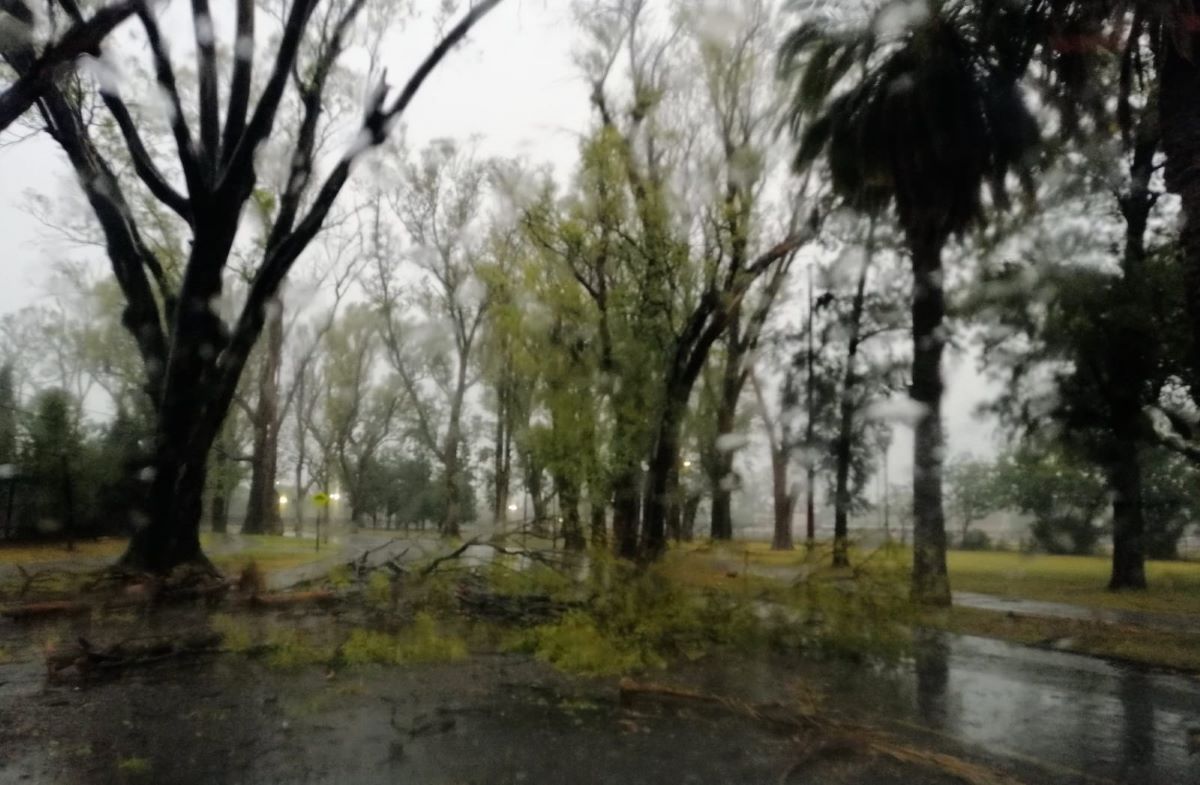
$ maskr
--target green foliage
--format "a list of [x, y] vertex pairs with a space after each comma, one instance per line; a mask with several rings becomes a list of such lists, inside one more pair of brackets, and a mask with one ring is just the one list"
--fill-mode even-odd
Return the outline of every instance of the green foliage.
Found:
[[209, 616], [209, 624], [212, 630], [221, 635], [223, 645], [226, 650], [237, 653], [246, 652], [253, 647], [253, 639], [252, 628], [247, 620], [234, 617], [230, 615], [217, 613]]
[[[949, 523], [958, 525], [961, 529], [960, 546], [966, 549], [986, 549], [987, 536], [972, 540], [970, 536], [981, 533], [968, 531], [970, 524], [983, 518], [990, 514], [1003, 508], [1007, 500], [999, 480], [995, 463], [966, 456], [961, 456], [947, 463], [945, 474], [947, 510]], [[969, 547], [971, 542], [975, 543], [975, 547]]]
[[353, 581], [353, 576], [351, 568], [345, 564], [340, 564], [332, 569], [326, 576], [327, 582], [334, 588], [340, 589], [349, 587]]
[[381, 571], [375, 571], [369, 576], [365, 590], [365, 599], [368, 605], [377, 608], [386, 608], [392, 604], [393, 593], [391, 580]]
[[269, 651], [265, 662], [272, 667], [283, 670], [294, 670], [313, 665], [331, 663], [337, 651], [336, 647], [316, 641], [315, 636], [296, 629], [281, 628], [272, 630], [268, 635], [265, 643]]
[[997, 479], [999, 490], [1007, 504], [1033, 517], [1032, 535], [1040, 549], [1052, 554], [1087, 554], [1092, 552], [1103, 533], [1103, 527], [1100, 519], [1109, 502], [1107, 487], [1102, 474], [1074, 454], [1055, 445], [1028, 439], [997, 463]]
[[152, 770], [152, 764], [149, 758], [133, 756], [119, 758], [117, 762], [117, 770], [123, 777], [140, 778], [148, 776]]
[[391, 665], [453, 661], [465, 658], [468, 653], [466, 642], [459, 636], [443, 632], [433, 616], [425, 612], [416, 613], [411, 626], [397, 635], [371, 630], [355, 629], [339, 651], [341, 661], [348, 665], [382, 664]]
[[794, 85], [789, 121], [799, 144], [795, 167], [800, 170], [825, 153], [833, 187], [853, 208], [874, 213], [893, 203], [911, 241], [925, 234], [940, 241], [967, 228], [983, 215], [982, 187], [989, 184], [995, 202], [1005, 202], [1004, 181], [1009, 170], [1025, 171], [1038, 137], [1037, 127], [1016, 85], [1020, 73], [1010, 66], [1011, 43], [986, 34], [993, 17], [964, 2], [931, 3], [925, 18], [886, 35], [877, 35], [877, 23], [902, 3], [892, 0], [879, 9], [878, 16], [855, 30], [804, 22], [789, 34], [781, 51], [781, 72]]
[[633, 642], [620, 639], [600, 629], [592, 615], [574, 610], [555, 623], [538, 627], [530, 632], [518, 648], [535, 653], [537, 657], [565, 671], [587, 675], [617, 675], [651, 667], [662, 667], [664, 663], [657, 654], [640, 650]]

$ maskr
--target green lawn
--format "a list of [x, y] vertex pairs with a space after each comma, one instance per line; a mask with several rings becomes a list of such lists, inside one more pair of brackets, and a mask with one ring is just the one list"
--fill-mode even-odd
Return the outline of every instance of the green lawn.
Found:
[[1138, 627], [1134, 628], [1089, 621], [1022, 616], [971, 608], [957, 607], [921, 613], [922, 625], [959, 633], [995, 638], [1021, 644], [1049, 646], [1064, 651], [1200, 673], [1200, 635]]
[[[952, 589], [1025, 599], [1062, 602], [1092, 607], [1200, 615], [1200, 562], [1154, 561], [1147, 563], [1149, 588], [1142, 592], [1111, 592], [1106, 589], [1110, 566], [1108, 557], [1055, 556], [1004, 552], [975, 552], [951, 551], [948, 558]], [[742, 573], [748, 567], [776, 571], [781, 579], [804, 570], [831, 577], [852, 572], [828, 567], [831, 555], [828, 543], [820, 543], [811, 553], [801, 546], [791, 551], [771, 551], [767, 542], [736, 542], [728, 543], [688, 543], [673, 549], [669, 562], [672, 570], [692, 583], [722, 583], [731, 572]], [[887, 551], [851, 553], [851, 561], [863, 571], [871, 571], [875, 564], [886, 563], [894, 567], [898, 560], [908, 561], [907, 551], [896, 548]]]
[[1107, 557], [1057, 556], [994, 552], [969, 552], [951, 551], [948, 558], [952, 587], [957, 590], [970, 591], [1017, 598], [1062, 602], [1093, 607], [1200, 615], [1200, 563], [1152, 561], [1147, 564], [1148, 589], [1144, 591], [1109, 592], [1106, 588], [1110, 565]]
[[[296, 566], [329, 555], [329, 550], [316, 553], [314, 540], [310, 538], [297, 538], [267, 535], [242, 535], [238, 538], [245, 546], [236, 552], [222, 553], [213, 557], [214, 564], [228, 572], [235, 572], [254, 560], [261, 569], [268, 571]], [[124, 551], [127, 541], [123, 538], [102, 538], [97, 540], [87, 540], [76, 543], [73, 550], [67, 550], [65, 543], [25, 543], [0, 546], [0, 564], [34, 567], [54, 562], [68, 561], [79, 558], [115, 561]], [[222, 541], [222, 535], [204, 533], [201, 538], [205, 549], [213, 549]]]

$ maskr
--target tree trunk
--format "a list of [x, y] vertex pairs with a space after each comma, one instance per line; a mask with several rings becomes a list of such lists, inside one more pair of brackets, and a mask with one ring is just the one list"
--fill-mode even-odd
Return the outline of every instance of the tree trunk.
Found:
[[266, 344], [258, 381], [258, 405], [253, 421], [254, 432], [251, 481], [243, 532], [258, 534], [268, 533], [277, 534], [283, 531], [275, 483], [277, 472], [279, 415], [279, 375], [282, 358], [283, 336], [282, 302], [277, 298], [272, 303], [266, 329]]
[[458, 441], [456, 436], [452, 438], [448, 436], [446, 449], [443, 458], [444, 471], [443, 482], [443, 490], [446, 500], [446, 506], [441, 528], [443, 536], [453, 537], [460, 535], [460, 514], [458, 477], [459, 471]]
[[772, 550], [792, 550], [794, 546], [793, 541], [792, 524], [794, 505], [794, 498], [789, 487], [788, 472], [788, 456], [785, 449], [771, 447], [774, 525]]
[[1111, 577], [1108, 588], [1112, 590], [1147, 588], [1144, 564], [1144, 528], [1141, 469], [1136, 439], [1125, 437], [1120, 438], [1117, 457], [1109, 472], [1110, 485], [1114, 493], [1113, 502], [1113, 553]]
[[668, 384], [668, 390], [658, 428], [655, 449], [648, 466], [643, 503], [642, 542], [641, 559], [652, 560], [659, 558], [666, 549], [666, 518], [671, 498], [671, 478], [675, 473], [679, 461], [680, 443], [680, 432], [691, 389], [687, 379]]
[[566, 476], [560, 475], [555, 477], [555, 482], [562, 520], [562, 531], [565, 550], [582, 551], [586, 545], [581, 523], [579, 506], [580, 500], [580, 492], [578, 484]]
[[209, 570], [213, 569], [201, 549], [199, 531], [206, 471], [208, 444], [192, 443], [186, 445], [184, 454], [175, 454], [169, 449], [159, 448], [148, 504], [149, 524], [135, 531], [121, 560], [122, 566], [156, 573], [164, 573], [179, 565], [195, 563]]
[[227, 476], [229, 460], [225, 449], [227, 445], [221, 444], [215, 452], [213, 464], [215, 480], [212, 485], [212, 490], [210, 512], [210, 524], [213, 532], [222, 534], [226, 533], [228, 526], [228, 485]]
[[623, 467], [613, 479], [613, 537], [617, 556], [626, 559], [636, 559], [638, 555], [640, 496], [638, 489], [639, 474], [634, 466]]
[[941, 256], [944, 238], [937, 230], [909, 233], [913, 268], [912, 325], [913, 347], [911, 399], [921, 407], [915, 422], [913, 470], [913, 548], [912, 595], [919, 602], [934, 605], [950, 605], [951, 599], [946, 562], [946, 539], [942, 492], [942, 469], [944, 442], [940, 413], [943, 388], [941, 361], [945, 342], [944, 329], [945, 306], [942, 279], [943, 273]]
[[683, 508], [681, 524], [682, 539], [687, 542], [691, 542], [694, 538], [695, 534], [695, 527], [697, 515], [702, 498], [700, 494], [691, 490], [686, 496]]
[[[1183, 260], [1184, 285], [1192, 338], [1190, 387], [1193, 399], [1200, 402], [1200, 100], [1200, 63], [1196, 56], [1200, 49], [1200, 33], [1190, 31], [1182, 24], [1172, 34], [1165, 36], [1159, 95], [1159, 119], [1163, 151], [1166, 155], [1165, 182], [1167, 189], [1180, 197], [1182, 210], [1180, 244]], [[1181, 44], [1186, 44], [1185, 52], [1178, 51]]]
[[592, 497], [590, 501], [589, 518], [589, 539], [593, 548], [604, 548], [607, 544], [606, 508], [601, 500]]
[[511, 403], [508, 394], [507, 372], [497, 386], [497, 415], [494, 439], [493, 473], [494, 479], [493, 505], [494, 521], [495, 525], [503, 525], [507, 518], [507, 510], [509, 494], [509, 481], [511, 466], [511, 433], [507, 425]]
[[[727, 350], [721, 381], [720, 398], [717, 411], [717, 445], [722, 438], [732, 434], [735, 428], [737, 406], [744, 383], [741, 371], [743, 359], [735, 320], [731, 321], [729, 336], [726, 342]], [[732, 490], [730, 479], [733, 475], [734, 451], [729, 449], [721, 450], [714, 445], [715, 463], [713, 467], [711, 532], [713, 540], [731, 540], [733, 536], [731, 506]]]

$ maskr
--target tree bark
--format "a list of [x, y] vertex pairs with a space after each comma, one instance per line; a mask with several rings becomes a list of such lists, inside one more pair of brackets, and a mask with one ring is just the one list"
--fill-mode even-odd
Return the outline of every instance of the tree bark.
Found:
[[[734, 433], [738, 403], [746, 378], [742, 371], [744, 363], [743, 345], [740, 339], [739, 321], [736, 312], [730, 322], [726, 346], [726, 355], [721, 377], [720, 396], [717, 412], [717, 440]], [[715, 462], [712, 489], [712, 515], [711, 530], [713, 539], [730, 540], [733, 536], [731, 504], [732, 492], [728, 478], [732, 477], [735, 457], [733, 450], [714, 449]]]
[[282, 360], [283, 334], [282, 301], [275, 298], [266, 330], [266, 345], [258, 381], [258, 402], [254, 420], [254, 438], [251, 480], [243, 532], [255, 534], [281, 533], [282, 528], [275, 482], [277, 474], [279, 417], [279, 374]]
[[1144, 523], [1142, 499], [1142, 481], [1137, 440], [1130, 431], [1119, 436], [1116, 459], [1109, 471], [1109, 483], [1114, 493], [1113, 502], [1113, 553], [1111, 577], [1108, 588], [1112, 590], [1147, 588], [1144, 564], [1145, 549], [1144, 542]]
[[942, 472], [944, 441], [940, 414], [943, 389], [941, 362], [945, 342], [944, 329], [945, 304], [943, 291], [941, 254], [945, 239], [940, 232], [928, 230], [909, 234], [913, 271], [912, 324], [913, 348], [911, 399], [922, 408], [916, 418], [914, 437], [913, 480], [913, 548], [912, 595], [919, 602], [934, 605], [950, 605], [951, 599], [946, 562], [946, 539], [942, 490]]
[[733, 538], [731, 507], [731, 496], [727, 493], [720, 493], [720, 484], [732, 473], [732, 456], [714, 450], [706, 464], [708, 470], [711, 489], [710, 536], [713, 540], [727, 541]]
[[641, 504], [638, 489], [639, 473], [635, 467], [625, 466], [612, 480], [613, 496], [613, 537], [617, 556], [626, 559], [636, 559], [638, 555], [639, 521]]
[[[1193, 400], [1200, 400], [1200, 101], [1196, 100], [1200, 92], [1200, 35], [1181, 26], [1170, 35], [1166, 35], [1160, 79], [1159, 102], [1159, 121], [1162, 137], [1162, 149], [1166, 156], [1164, 175], [1167, 189], [1180, 197], [1182, 209], [1180, 243], [1183, 260], [1185, 294], [1192, 336], [1190, 388]], [[1181, 44], [1186, 44], [1192, 55], [1188, 56], [1178, 50]]]
[[700, 493], [691, 491], [687, 493], [683, 507], [681, 525], [682, 539], [687, 542], [691, 542], [694, 538], [695, 534], [695, 527], [697, 515], [702, 498]]
[[640, 557], [645, 560], [658, 559], [666, 549], [666, 518], [671, 499], [671, 479], [679, 462], [680, 444], [680, 432], [694, 377], [689, 379], [686, 374], [680, 373], [674, 382], [668, 384], [668, 389], [659, 423], [655, 449], [648, 466], [643, 504], [643, 534]]
[[222, 534], [226, 533], [228, 526], [228, 495], [229, 491], [227, 477], [229, 463], [227, 438], [226, 434], [222, 433], [221, 443], [213, 455], [213, 465], [215, 480], [212, 484], [212, 489], [210, 505], [210, 525], [213, 532]]
[[788, 455], [785, 449], [774, 446], [771, 449], [773, 493], [774, 527], [772, 545], [772, 550], [790, 550], [794, 549], [792, 526], [794, 506], [794, 497], [789, 486], [788, 473]]
[[606, 507], [602, 500], [592, 495], [590, 499], [589, 522], [589, 538], [593, 548], [605, 548], [608, 539], [607, 534]]
[[578, 483], [564, 475], [559, 475], [554, 478], [559, 501], [560, 512], [562, 519], [562, 532], [565, 550], [582, 551], [586, 546], [582, 528], [579, 508], [580, 500], [580, 492]]

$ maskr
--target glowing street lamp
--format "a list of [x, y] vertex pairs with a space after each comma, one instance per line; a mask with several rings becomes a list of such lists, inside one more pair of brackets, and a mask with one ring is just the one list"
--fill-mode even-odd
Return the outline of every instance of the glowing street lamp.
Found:
[[507, 508], [509, 512], [516, 512], [518, 508], [517, 504], [513, 503], [510, 503]]
[[341, 494], [338, 492], [333, 492], [335, 493], [330, 494], [330, 499], [334, 501], [339, 501], [341, 498]]
[[287, 496], [281, 494], [278, 498], [279, 505], [282, 506], [286, 505], [288, 502]]

